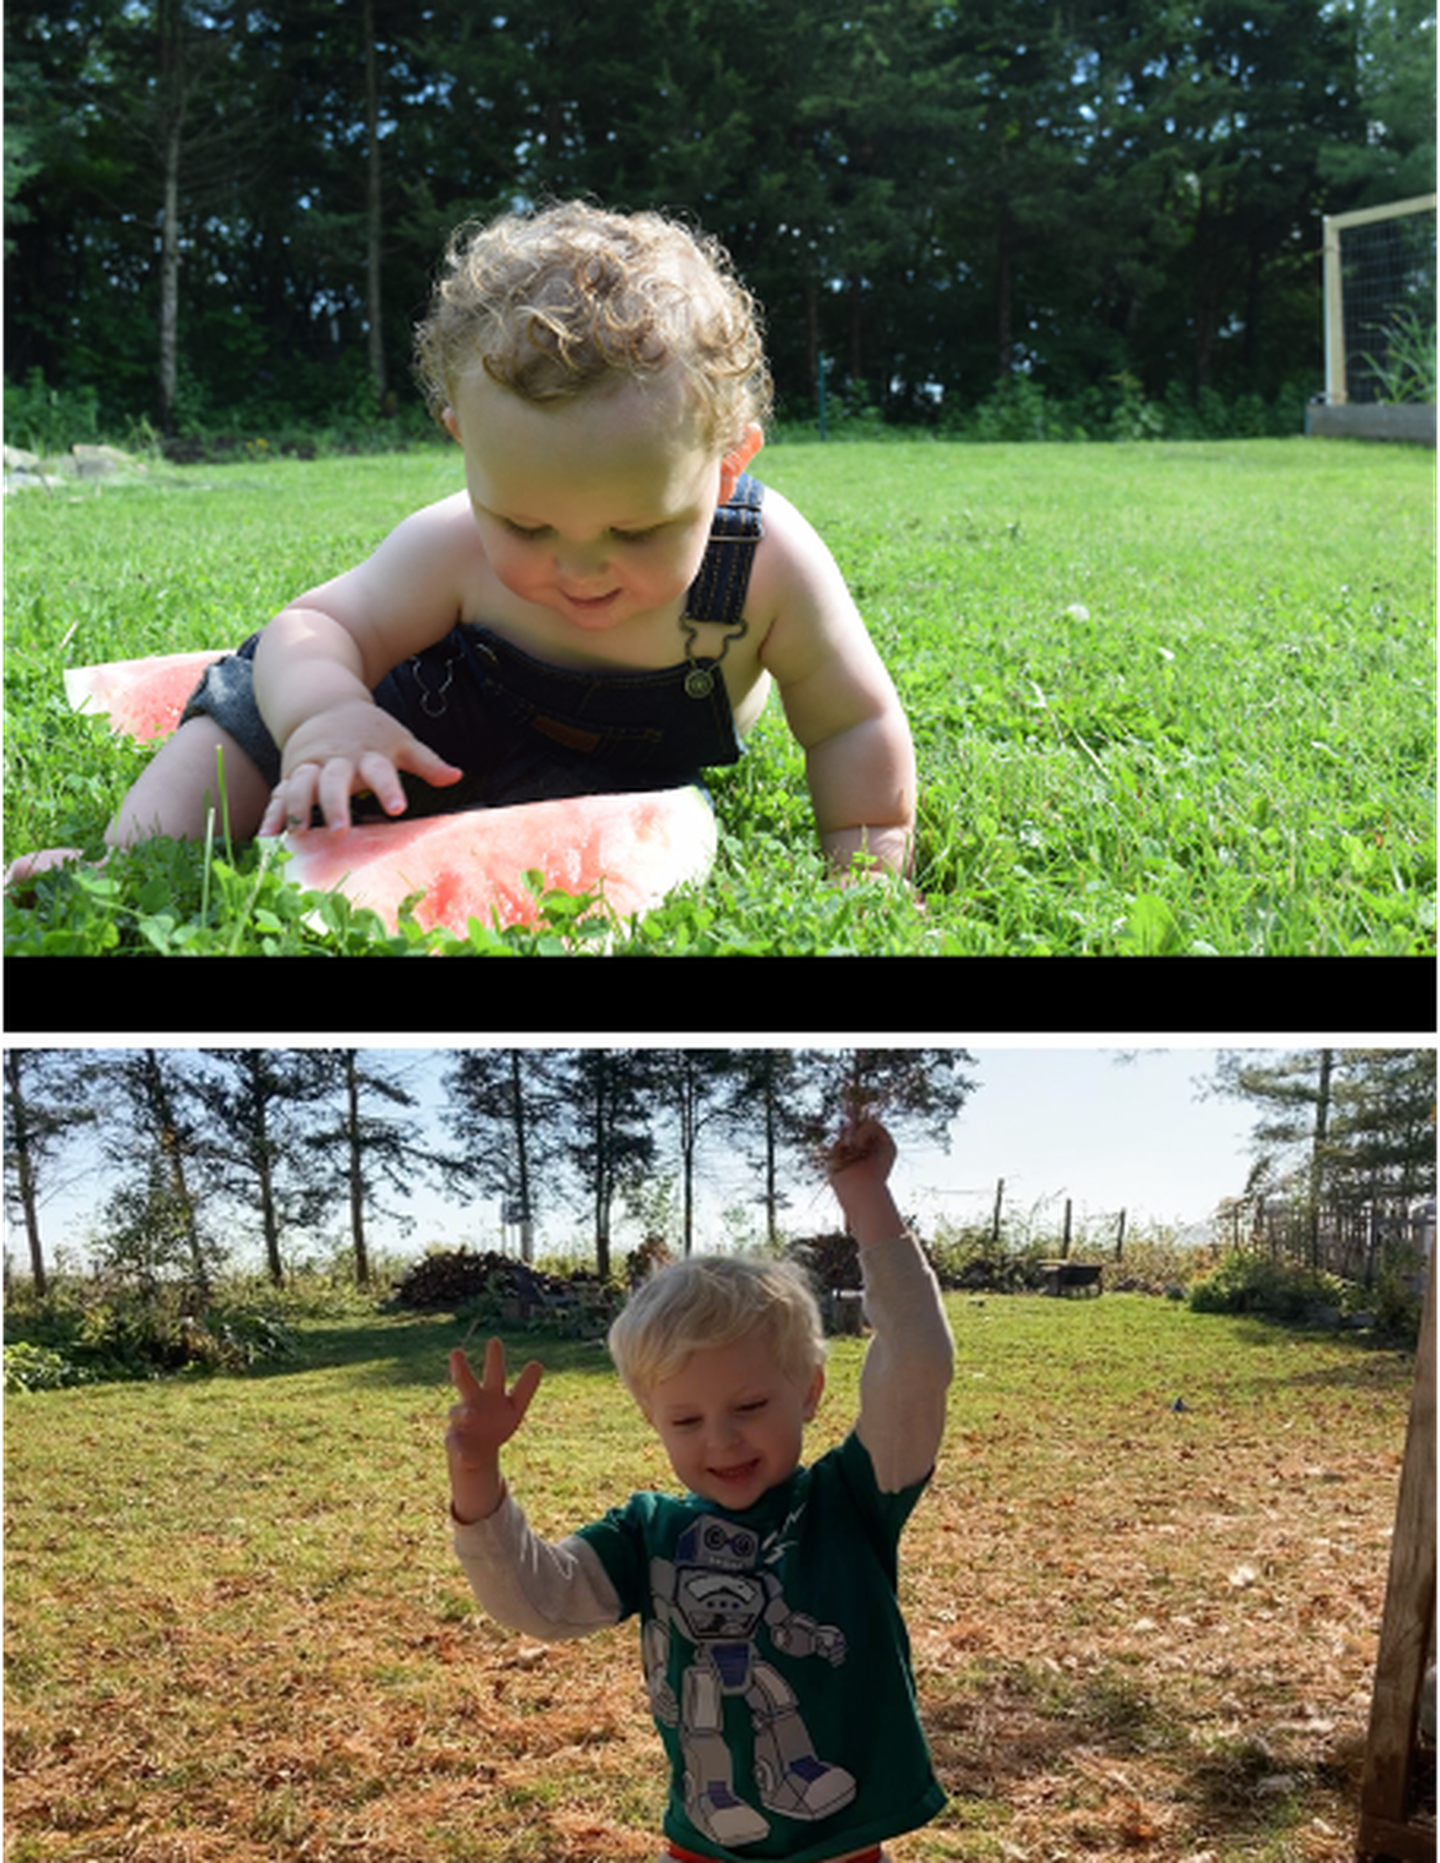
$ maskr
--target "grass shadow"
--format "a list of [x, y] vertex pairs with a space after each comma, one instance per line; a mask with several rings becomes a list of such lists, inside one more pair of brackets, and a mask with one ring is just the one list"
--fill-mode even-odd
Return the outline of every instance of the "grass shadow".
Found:
[[1194, 1843], [1270, 1845], [1313, 1809], [1317, 1793], [1332, 1793], [1350, 1800], [1358, 1790], [1364, 1740], [1338, 1744], [1325, 1736], [1329, 1723], [1318, 1723], [1310, 1752], [1293, 1746], [1282, 1757], [1263, 1739], [1241, 1733], [1217, 1745], [1197, 1739], [1189, 1714], [1146, 1677], [1110, 1665], [1098, 1675], [1076, 1677], [1024, 1662], [989, 1666], [941, 1703], [929, 1691], [923, 1716], [937, 1773], [952, 1798], [1015, 1807], [1039, 1799], [1078, 1807], [1085, 1797], [1113, 1802], [1117, 1795], [1138, 1805], [1148, 1762], [1156, 1789], [1181, 1813]]
[[952, 1701], [926, 1703], [925, 1722], [937, 1771], [948, 1790], [958, 1796], [1003, 1797], [1018, 1783], [1061, 1766], [1078, 1748], [1120, 1756], [1161, 1749], [1176, 1737], [1175, 1717], [1139, 1679], [1113, 1669], [1084, 1680], [1054, 1673], [1036, 1664], [1005, 1664], [982, 1675]]
[[331, 1323], [307, 1323], [301, 1330], [301, 1342], [296, 1355], [257, 1363], [246, 1376], [255, 1380], [270, 1380], [320, 1371], [349, 1371], [355, 1384], [430, 1387], [448, 1382], [448, 1354], [461, 1344], [476, 1359], [492, 1331], [503, 1343], [511, 1373], [531, 1357], [541, 1360], [548, 1372], [615, 1374], [602, 1339], [577, 1339], [549, 1333], [479, 1328], [467, 1339], [470, 1323], [465, 1317], [449, 1314], [393, 1315]]

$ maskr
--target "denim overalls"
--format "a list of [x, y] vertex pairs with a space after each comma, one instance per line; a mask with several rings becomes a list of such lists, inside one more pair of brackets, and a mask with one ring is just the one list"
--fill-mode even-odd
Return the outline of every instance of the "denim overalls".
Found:
[[[680, 620], [685, 660], [663, 670], [622, 671], [561, 668], [536, 659], [482, 626], [465, 623], [391, 671], [374, 690], [375, 702], [466, 775], [454, 785], [438, 788], [402, 771], [410, 817], [587, 794], [660, 789], [696, 782], [704, 767], [736, 763], [742, 756], [720, 663], [729, 644], [745, 632], [743, 610], [756, 543], [762, 535], [763, 485], [743, 474], [729, 502], [716, 509], [709, 545]], [[181, 717], [209, 715], [235, 738], [272, 786], [280, 779], [280, 753], [254, 702], [252, 661], [259, 634], [207, 670]], [[715, 624], [726, 631], [703, 638], [715, 651], [703, 657], [696, 652], [699, 630]]]

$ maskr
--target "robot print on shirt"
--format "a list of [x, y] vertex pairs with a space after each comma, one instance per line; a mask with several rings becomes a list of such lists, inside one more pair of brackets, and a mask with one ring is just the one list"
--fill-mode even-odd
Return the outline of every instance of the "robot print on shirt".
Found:
[[[857, 1782], [847, 1770], [818, 1758], [791, 1686], [765, 1658], [760, 1638], [789, 1657], [816, 1657], [836, 1666], [845, 1661], [844, 1633], [789, 1608], [775, 1574], [760, 1569], [762, 1546], [752, 1529], [712, 1516], [702, 1516], [681, 1533], [673, 1560], [653, 1558], [650, 1571], [655, 1616], [643, 1632], [645, 1667], [654, 1713], [665, 1725], [678, 1728], [684, 1763], [685, 1806], [692, 1823], [717, 1842], [732, 1847], [758, 1842], [769, 1833], [769, 1821], [735, 1792], [732, 1757], [724, 1739], [723, 1702], [742, 1697], [753, 1723], [754, 1769], [762, 1807], [793, 1819], [816, 1820], [830, 1816], [854, 1799]], [[689, 1650], [677, 1697], [667, 1678], [672, 1634]]]

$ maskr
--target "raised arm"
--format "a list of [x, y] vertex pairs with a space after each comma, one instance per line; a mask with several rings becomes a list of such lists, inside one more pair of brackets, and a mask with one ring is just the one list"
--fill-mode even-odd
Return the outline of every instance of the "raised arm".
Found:
[[547, 1641], [580, 1637], [620, 1620], [619, 1601], [598, 1557], [590, 1546], [575, 1536], [553, 1543], [536, 1536], [508, 1491], [500, 1470], [500, 1450], [519, 1430], [543, 1374], [539, 1362], [529, 1362], [507, 1388], [503, 1343], [493, 1337], [487, 1344], [483, 1373], [479, 1378], [461, 1349], [451, 1353], [450, 1368], [458, 1402], [451, 1408], [446, 1440], [455, 1549], [478, 1602], [503, 1626]]
[[874, 1331], [861, 1376], [861, 1404], [856, 1429], [871, 1457], [881, 1491], [895, 1492], [929, 1475], [943, 1434], [947, 1390], [953, 1371], [953, 1342], [935, 1278], [915, 1239], [905, 1229], [887, 1182], [896, 1157], [895, 1143], [880, 1122], [858, 1111], [851, 1114], [829, 1160], [830, 1181], [860, 1250], [867, 1316]]

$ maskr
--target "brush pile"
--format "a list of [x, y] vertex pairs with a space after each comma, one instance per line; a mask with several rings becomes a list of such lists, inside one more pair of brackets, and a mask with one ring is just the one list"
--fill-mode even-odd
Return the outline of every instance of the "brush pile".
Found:
[[392, 1295], [394, 1305], [413, 1310], [452, 1310], [481, 1301], [516, 1301], [524, 1308], [538, 1308], [567, 1301], [577, 1294], [580, 1286], [597, 1287], [596, 1276], [579, 1273], [568, 1279], [546, 1273], [519, 1259], [493, 1251], [478, 1252], [464, 1248], [427, 1255], [415, 1263], [395, 1286]]
[[788, 1252], [805, 1269], [817, 1294], [827, 1294], [845, 1290], [858, 1290], [862, 1284], [858, 1245], [852, 1236], [838, 1232], [791, 1241]]

